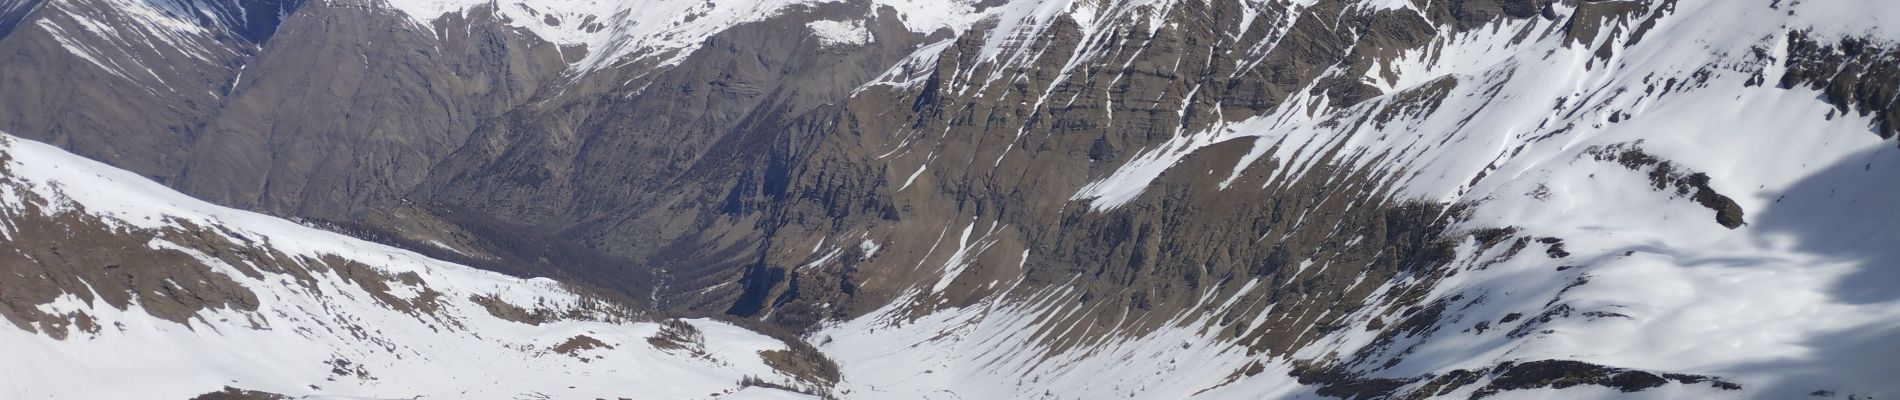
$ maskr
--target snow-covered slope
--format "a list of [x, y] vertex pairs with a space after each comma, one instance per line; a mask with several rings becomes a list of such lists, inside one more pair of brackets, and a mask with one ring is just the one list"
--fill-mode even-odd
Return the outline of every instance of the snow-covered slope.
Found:
[[[1001, 280], [1002, 294], [962, 307], [946, 307], [943, 286], [967, 270], [964, 250], [890, 306], [859, 319], [830, 325], [813, 338], [844, 365], [846, 388], [865, 398], [958, 395], [964, 398], [1277, 398], [1391, 396], [1546, 398], [1889, 398], [1900, 393], [1891, 377], [1900, 372], [1900, 280], [1893, 270], [1897, 192], [1889, 182], [1900, 172], [1900, 150], [1883, 133], [1892, 92], [1841, 82], [1892, 67], [1900, 13], [1880, 1], [1687, 1], [1561, 3], [1546, 11], [1551, 17], [1499, 22], [1394, 55], [1358, 79], [1386, 93], [1346, 107], [1334, 107], [1318, 85], [1295, 93], [1273, 112], [1174, 136], [1077, 190], [1071, 198], [1098, 213], [1125, 212], [1129, 204], [1156, 196], [1164, 176], [1216, 176], [1217, 191], [1285, 188], [1313, 175], [1346, 188], [1349, 171], [1370, 171], [1378, 200], [1456, 205], [1440, 217], [1459, 240], [1448, 264], [1388, 281], [1351, 282], [1376, 287], [1367, 304], [1319, 325], [1330, 316], [1302, 304], [1331, 294], [1249, 303], [1270, 279], [1240, 279], [1236, 295], [1209, 289], [1179, 315], [1094, 306], [1082, 290]], [[1790, 65], [1819, 57], [1812, 44], [1878, 57], [1886, 66], [1827, 65], [1813, 86]], [[1254, 343], [1224, 339], [1223, 331], [1291, 330], [1313, 342], [1286, 354], [1262, 354]], [[1022, 63], [1041, 49], [992, 31], [980, 55], [999, 64]], [[1195, 170], [1188, 161], [1222, 144], [1245, 143], [1251, 149], [1220, 170]], [[1325, 270], [1363, 266], [1315, 264], [1310, 259], [1293, 272], [1295, 282]], [[1159, 329], [1123, 335], [1123, 321], [1162, 320]], [[1104, 312], [1116, 324], [1104, 327], [1073, 316]], [[1874, 92], [1872, 108], [1843, 97], [1854, 91]], [[1170, 1], [1129, 6], [1164, 14]], [[1368, 2], [1406, 11], [1417, 2]], [[1047, 26], [1008, 28], [1031, 38]], [[1351, 227], [1308, 228], [1349, 236]], [[1312, 207], [1289, 217], [1322, 217]], [[1299, 230], [1259, 238], [1270, 244]], [[993, 242], [964, 247], [979, 254]], [[915, 308], [938, 310], [919, 319]]]
[[[784, 363], [799, 347], [708, 320], [691, 322], [704, 341], [544, 280], [524, 281], [460, 268], [271, 218], [204, 205], [139, 179], [23, 140], [9, 144], [0, 272], [4, 315], [21, 330], [0, 332], [36, 365], [6, 365], [3, 387], [66, 395], [71, 382], [64, 370], [106, 371], [186, 396], [230, 386], [299, 395], [628, 397], [792, 394], [738, 385], [745, 376], [822, 388], [841, 398], [1889, 398], [1900, 395], [1900, 275], [1894, 272], [1900, 154], [1900, 9], [1878, 0], [1154, 0], [870, 1], [894, 11], [911, 33], [955, 32], [891, 50], [909, 57], [846, 58], [882, 75], [803, 78], [854, 91], [801, 107], [734, 107], [724, 100], [779, 96], [787, 58], [815, 66], [892, 37], [874, 15], [813, 13], [722, 38], [750, 42], [796, 34], [813, 53], [781, 58], [716, 37], [739, 26], [834, 2], [811, 0], [557, 1], [392, 0], [381, 2], [440, 39], [457, 14], [490, 13], [536, 38], [563, 45], [557, 58], [572, 76], [688, 64], [656, 87], [616, 78], [523, 107], [454, 153], [426, 163], [452, 179], [428, 200], [525, 219], [670, 269], [650, 299], [812, 330], [806, 339], [840, 363], [841, 380]], [[396, 94], [319, 119], [356, 116], [414, 98]], [[84, 59], [114, 74], [137, 75], [106, 59]], [[696, 129], [739, 119], [728, 133]]]
[[[841, 2], [837, 0], [666, 0], [630, 1], [572, 0], [540, 1], [511, 0], [384, 0], [386, 4], [426, 25], [445, 15], [465, 12], [475, 7], [490, 7], [505, 21], [544, 40], [565, 46], [581, 46], [588, 54], [572, 65], [582, 72], [651, 60], [659, 65], [676, 65], [709, 37], [740, 24], [759, 21], [778, 14], [787, 8]], [[979, 16], [969, 0], [874, 0], [872, 10], [888, 9], [896, 12], [907, 28], [915, 32], [929, 33], [944, 29], [959, 30], [965, 28]], [[814, 26], [822, 34], [831, 31]]]
[[724, 323], [707, 320], [648, 322], [638, 312], [544, 279], [519, 279], [451, 264], [259, 214], [212, 206], [133, 175], [35, 142], [0, 135], [0, 244], [7, 297], [0, 343], [10, 361], [0, 364], [0, 398], [182, 398], [234, 388], [295, 396], [397, 398], [702, 398], [723, 394], [752, 398], [803, 398], [807, 395], [739, 383], [749, 377], [794, 388], [814, 386], [768, 364], [766, 355], [789, 351], [785, 342]]

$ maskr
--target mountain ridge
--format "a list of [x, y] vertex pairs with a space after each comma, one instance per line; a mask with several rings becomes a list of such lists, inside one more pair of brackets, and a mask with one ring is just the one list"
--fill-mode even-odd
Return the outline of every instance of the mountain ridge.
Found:
[[[1895, 393], [1878, 375], [1891, 369], [1864, 355], [1892, 350], [1893, 290], [1882, 288], [1885, 232], [1878, 179], [1894, 158], [1896, 13], [1872, 2], [1484, 0], [1460, 1], [1016, 1], [986, 1], [935, 14], [921, 2], [655, 2], [684, 11], [576, 23], [631, 3], [540, 8], [498, 2], [378, 4], [399, 10], [356, 23], [344, 2], [302, 4], [241, 71], [273, 71], [235, 82], [221, 112], [184, 155], [155, 151], [110, 161], [215, 201], [309, 220], [485, 268], [586, 282], [671, 311], [729, 315], [797, 331], [841, 365], [835, 396], [1096, 397], [1799, 397], [1822, 392], [1861, 397]], [[0, 125], [92, 156], [113, 152], [82, 127], [47, 129], [20, 112]], [[608, 26], [677, 37], [559, 36]], [[17, 33], [0, 38], [0, 50], [49, 46]], [[1128, 358], [1194, 362], [1109, 368]], [[649, 17], [682, 23], [665, 27], [622, 25]]]
[[[231, 387], [287, 395], [399, 397], [423, 395], [684, 397], [738, 393], [765, 398], [811, 398], [804, 395], [741, 381], [754, 380], [811, 392], [828, 384], [771, 357], [778, 352], [785, 361], [804, 356], [779, 340], [718, 321], [661, 319], [607, 297], [545, 279], [521, 279], [447, 263], [258, 214], [212, 206], [114, 169], [41, 144], [0, 136], [4, 227], [7, 269], [20, 275], [6, 282], [7, 301], [0, 313], [12, 323], [4, 338], [17, 355], [37, 362], [10, 364], [6, 373], [10, 396], [188, 397]], [[119, 385], [97, 385], [72, 371], [111, 371]], [[81, 254], [60, 251], [83, 246]]]

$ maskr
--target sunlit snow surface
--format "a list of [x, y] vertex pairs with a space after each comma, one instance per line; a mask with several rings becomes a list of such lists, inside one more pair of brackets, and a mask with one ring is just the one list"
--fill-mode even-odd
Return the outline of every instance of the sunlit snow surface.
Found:
[[[466, 11], [473, 7], [494, 5], [510, 23], [554, 44], [585, 46], [589, 54], [582, 60], [571, 60], [579, 71], [612, 67], [621, 63], [651, 59], [665, 65], [677, 63], [709, 37], [734, 26], [772, 17], [793, 6], [832, 2], [838, 0], [644, 0], [638, 1], [582, 0], [379, 0], [424, 24], [447, 14]], [[942, 29], [961, 30], [980, 17], [968, 0], [875, 0], [872, 13], [884, 6], [894, 10], [909, 30], [928, 33]], [[854, 22], [812, 25], [813, 34], [828, 44], [860, 43], [869, 37], [860, 24], [851, 29]]]
[[[765, 20], [795, 7], [842, 2], [846, 0], [311, 0], [304, 6], [368, 7], [409, 16], [417, 32], [436, 32], [433, 23], [446, 15], [490, 11], [505, 23], [549, 43], [583, 48], [586, 54], [567, 59], [575, 75], [640, 62], [658, 66], [676, 65], [713, 35], [741, 24]], [[150, 61], [119, 55], [128, 49], [150, 47], [163, 56], [181, 55], [215, 64], [225, 61], [216, 57], [236, 54], [218, 41], [235, 33], [234, 25], [245, 18], [235, 0], [48, 0], [40, 13], [54, 16], [35, 21], [69, 52], [119, 78], [160, 88], [168, 85], [145, 65]], [[873, 0], [870, 14], [858, 18], [872, 18], [879, 10], [890, 9], [911, 32], [930, 33], [942, 30], [961, 31], [988, 14], [976, 11], [972, 0]], [[856, 31], [822, 24], [812, 26], [812, 34], [829, 44], [853, 44], [869, 38], [860, 21], [838, 21], [846, 25], [858, 24]]]
[[[1594, 387], [1508, 392], [1502, 398], [1585, 397], [1686, 397], [1803, 398], [1818, 389], [1883, 399], [1900, 395], [1900, 275], [1892, 266], [1900, 261], [1900, 189], [1900, 149], [1870, 133], [1866, 117], [1834, 115], [1812, 90], [1744, 85], [1752, 74], [1779, 78], [1787, 31], [1807, 30], [1823, 43], [1848, 36], [1900, 40], [1900, 8], [1878, 0], [1683, 0], [1637, 45], [1621, 49], [1609, 60], [1593, 60], [1594, 44], [1566, 44], [1554, 37], [1509, 44], [1522, 25], [1494, 26], [1449, 37], [1391, 63], [1397, 79], [1373, 76], [1364, 79], [1392, 94], [1447, 79], [1457, 82], [1439, 111], [1376, 124], [1350, 123], [1389, 107], [1385, 97], [1349, 109], [1305, 111], [1327, 99], [1295, 96], [1279, 112], [1191, 133], [1142, 151], [1120, 169], [1078, 189], [1073, 198], [1096, 210], [1112, 210], [1138, 198], [1155, 178], [1201, 147], [1228, 140], [1257, 140], [1255, 149], [1236, 170], [1264, 158], [1285, 166], [1265, 182], [1229, 179], [1228, 187], [1278, 185], [1314, 168], [1319, 148], [1340, 147], [1348, 166], [1392, 168], [1386, 188], [1400, 198], [1474, 204], [1472, 218], [1456, 229], [1513, 226], [1527, 235], [1563, 237], [1571, 256], [1558, 261], [1535, 252], [1449, 278], [1426, 301], [1463, 296], [1488, 300], [1445, 317], [1446, 334], [1415, 338], [1427, 343], [1383, 374], [1398, 377], [1521, 360], [1574, 359], [1621, 367], [1719, 376], [1744, 386], [1734, 393], [1674, 385], [1632, 394]], [[1274, 398], [1315, 396], [1287, 375], [1290, 359], [1267, 359], [1211, 337], [1201, 314], [1165, 317], [1179, 327], [1135, 337], [1100, 334], [1105, 343], [1048, 354], [1037, 339], [1080, 327], [1045, 326], [1045, 314], [1085, 312], [1065, 288], [1023, 290], [963, 308], [943, 309], [911, 321], [911, 309], [939, 304], [932, 296], [966, 269], [952, 262], [941, 279], [920, 282], [907, 297], [865, 317], [830, 324], [810, 338], [844, 366], [841, 398]], [[622, 361], [561, 364], [563, 373], [524, 368], [566, 361], [506, 352], [467, 354], [428, 345], [497, 349], [496, 340], [545, 346], [582, 330], [633, 353], [651, 325], [637, 324], [616, 335], [605, 325], [568, 322], [540, 336], [457, 303], [486, 339], [460, 334], [410, 345], [424, 357], [374, 358], [352, 341], [332, 336], [300, 337], [237, 329], [193, 330], [148, 319], [130, 321], [131, 332], [66, 343], [15, 331], [0, 334], [10, 353], [53, 362], [11, 366], [0, 383], [77, 382], [67, 371], [100, 368], [178, 393], [216, 387], [228, 373], [258, 382], [255, 389], [292, 391], [313, 383], [382, 397], [446, 392], [456, 386], [584, 379], [583, 390], [633, 379], [659, 379], [709, 393], [729, 388], [738, 375], [648, 352]], [[637, 14], [622, 1], [503, 1], [502, 13], [551, 42], [590, 46], [581, 68], [595, 68], [664, 49], [688, 49], [723, 27], [768, 16], [794, 1], [651, 1]], [[213, 210], [132, 176], [95, 167], [67, 172], [51, 165], [93, 165], [21, 140], [12, 151], [58, 162], [15, 162], [44, 179], [113, 180], [114, 191], [85, 197], [136, 225], [156, 214], [194, 216], [298, 238], [296, 252], [340, 251], [397, 271], [419, 269], [464, 294], [498, 290], [518, 299], [567, 298], [545, 283], [519, 281], [430, 262], [412, 254], [375, 247], [248, 213]], [[892, 1], [912, 30], [959, 29], [986, 15], [998, 21], [979, 48], [982, 63], [1024, 63], [1036, 55], [1017, 45], [1040, 34], [1060, 14], [1078, 20], [1086, 39], [1124, 18], [1154, 18], [1130, 10], [1168, 10], [1173, 1], [1018, 0], [977, 14], [964, 2]], [[1586, 156], [1589, 147], [1638, 142], [1643, 150], [1714, 178], [1710, 185], [1747, 210], [1746, 225], [1732, 231], [1714, 223], [1711, 211], [1680, 196], [1651, 190], [1643, 173]], [[328, 361], [330, 347], [388, 366], [422, 365], [422, 359], [511, 367], [445, 371], [391, 367], [381, 382], [323, 383], [319, 372], [286, 372], [284, 366]], [[1558, 319], [1542, 327], [1548, 331], [1511, 339], [1503, 328], [1470, 335], [1459, 330], [1512, 313], [1536, 315], [1552, 302], [1584, 311], [1612, 311], [1628, 318]], [[1363, 326], [1373, 315], [1353, 315], [1354, 322], [1293, 355], [1305, 359], [1352, 353], [1373, 339]], [[391, 1], [421, 22], [486, 1]], [[973, 224], [945, 236], [962, 260], [977, 258], [988, 226]], [[349, 313], [388, 322], [393, 335], [422, 335], [414, 318], [363, 305]], [[596, 15], [613, 33], [547, 26], [527, 8], [572, 22]], [[282, 363], [259, 362], [234, 351], [205, 353], [206, 349], [267, 349], [290, 353]], [[83, 365], [88, 355], [125, 353], [143, 349], [135, 362]], [[932, 66], [949, 41], [921, 48], [905, 64]], [[322, 310], [287, 293], [264, 308]], [[917, 74], [893, 68], [873, 84], [908, 85]], [[1229, 383], [1224, 379], [1255, 360], [1266, 361], [1265, 372]], [[1487, 256], [1467, 244], [1451, 267], [1461, 268]], [[1666, 80], [1691, 81], [1704, 70], [1707, 84], [1648, 90]], [[735, 332], [732, 340], [761, 348], [779, 345]], [[1376, 0], [1363, 6], [1403, 10], [1407, 2]], [[1523, 20], [1540, 34], [1563, 21]], [[1201, 298], [1216, 311], [1231, 307], [1231, 298]], [[695, 24], [675, 24], [696, 7], [706, 8]], [[929, 165], [902, 167], [908, 185]], [[1094, 58], [1076, 53], [1064, 72]], [[764, 367], [734, 361], [737, 371], [753, 373]], [[1770, 49], [1769, 61], [1752, 57], [1756, 46]], [[665, 378], [623, 372], [648, 367]], [[1268, 308], [1250, 326], [1278, 317]], [[101, 311], [108, 321], [133, 317]], [[716, 324], [701, 323], [712, 342]], [[1463, 399], [1478, 384], [1450, 396]], [[1563, 290], [1583, 276], [1589, 283]]]
[[[1498, 397], [1803, 398], [1819, 390], [1884, 399], [1900, 393], [1900, 280], [1900, 234], [1899, 148], [1873, 134], [1867, 117], [1837, 115], [1809, 89], [1775, 89], [1789, 31], [1807, 30], [1825, 44], [1849, 35], [1891, 43], [1899, 36], [1900, 10], [1881, 1], [1784, 1], [1684, 0], [1639, 44], [1620, 50], [1608, 60], [1593, 60], [1593, 45], [1565, 45], [1557, 36], [1510, 45], [1522, 25], [1492, 26], [1449, 38], [1393, 62], [1398, 79], [1366, 78], [1391, 93], [1450, 79], [1457, 82], [1438, 112], [1405, 116], [1384, 124], [1358, 123], [1391, 105], [1389, 96], [1346, 109], [1305, 112], [1325, 100], [1298, 95], [1277, 113], [1194, 132], [1142, 151], [1119, 169], [1078, 190], [1073, 199], [1107, 211], [1137, 199], [1154, 179], [1191, 153], [1212, 143], [1253, 137], [1257, 147], [1236, 169], [1265, 157], [1285, 166], [1265, 182], [1230, 179], [1227, 187], [1278, 185], [1312, 169], [1322, 149], [1338, 147], [1346, 165], [1395, 171], [1384, 187], [1397, 198], [1474, 204], [1473, 217], [1454, 229], [1518, 226], [1524, 235], [1563, 237], [1571, 256], [1554, 260], [1537, 251], [1446, 279], [1426, 302], [1462, 295], [1486, 300], [1441, 318], [1442, 334], [1406, 339], [1426, 343], [1380, 376], [1404, 378], [1461, 368], [1483, 369], [1504, 361], [1570, 359], [1620, 367], [1718, 376], [1744, 386], [1736, 392], [1675, 384], [1635, 394], [1599, 387], [1504, 392]], [[1044, 326], [1044, 315], [1079, 312], [1075, 293], [1049, 288], [908, 319], [910, 308], [937, 303], [922, 286], [903, 300], [867, 317], [832, 325], [812, 338], [845, 366], [847, 398], [1149, 398], [1263, 398], [1316, 396], [1290, 378], [1288, 360], [1270, 360], [1264, 373], [1223, 385], [1224, 378], [1259, 358], [1201, 333], [1211, 322], [1200, 317], [1178, 318], [1177, 328], [1046, 355], [1038, 339], [1076, 327]], [[1746, 225], [1730, 231], [1714, 222], [1712, 211], [1671, 192], [1653, 191], [1645, 173], [1587, 155], [1591, 146], [1635, 145], [1682, 168], [1713, 176], [1712, 186], [1747, 210]], [[1503, 330], [1459, 332], [1512, 313], [1538, 315], [1548, 303], [1627, 316], [1608, 318], [1560, 318], [1519, 339]], [[1351, 353], [1373, 340], [1365, 315], [1293, 356], [1304, 360]], [[1487, 256], [1468, 243], [1450, 268], [1466, 268]], [[1537, 33], [1564, 22], [1534, 19], [1521, 22]], [[1667, 79], [1694, 83], [1700, 70], [1708, 81], [1661, 89]], [[1769, 78], [1766, 86], [1744, 85], [1755, 72]], [[1208, 298], [1216, 311], [1196, 315], [1220, 315], [1226, 299]], [[1757, 46], [1770, 50], [1771, 60], [1752, 56]], [[1379, 1], [1368, 6], [1403, 7], [1402, 3]], [[962, 269], [945, 265], [946, 281]], [[1479, 383], [1449, 396], [1465, 398]], [[1254, 321], [1275, 319], [1270, 308]], [[1581, 277], [1589, 283], [1563, 290]]]
[[821, 43], [828, 46], [861, 45], [869, 42], [872, 38], [870, 32], [863, 26], [861, 21], [854, 21], [848, 22], [824, 20], [808, 23], [807, 27], [811, 29], [815, 37], [819, 39]]
[[[783, 342], [723, 323], [705, 320], [691, 321], [704, 335], [705, 356], [655, 348], [646, 341], [657, 333], [659, 324], [563, 321], [533, 325], [498, 319], [468, 298], [490, 295], [521, 307], [573, 308], [582, 298], [545, 279], [524, 280], [439, 261], [260, 214], [217, 207], [186, 196], [129, 173], [34, 142], [0, 134], [0, 152], [10, 157], [11, 176], [39, 195], [51, 198], [55, 190], [71, 198], [47, 213], [79, 206], [130, 227], [158, 228], [186, 221], [202, 226], [220, 226], [294, 256], [338, 255], [389, 274], [414, 272], [442, 296], [443, 309], [432, 315], [411, 315], [385, 307], [359, 286], [330, 273], [315, 274], [320, 291], [308, 291], [287, 276], [267, 273], [255, 280], [210, 256], [198, 257], [257, 294], [261, 304], [254, 313], [222, 308], [202, 311], [185, 326], [153, 317], [135, 305], [126, 311], [68, 294], [40, 309], [56, 312], [85, 311], [103, 327], [97, 335], [78, 332], [61, 341], [6, 325], [0, 328], [0, 347], [10, 362], [0, 363], [0, 398], [155, 398], [182, 399], [230, 386], [285, 394], [383, 398], [634, 398], [689, 399], [729, 392], [736, 398], [809, 398], [803, 395], [769, 389], [737, 387], [743, 377], [754, 376], [774, 381], [790, 380], [763, 363], [758, 351], [785, 349]], [[570, 356], [552, 349], [581, 334], [614, 347], [583, 350]], [[20, 197], [10, 185], [0, 189], [0, 205], [19, 213]], [[332, 360], [346, 360], [369, 377], [332, 374]], [[393, 295], [409, 299], [421, 295], [412, 288], [392, 283]], [[5, 238], [48, 232], [20, 232], [0, 223]], [[156, 239], [152, 246], [197, 253]]]

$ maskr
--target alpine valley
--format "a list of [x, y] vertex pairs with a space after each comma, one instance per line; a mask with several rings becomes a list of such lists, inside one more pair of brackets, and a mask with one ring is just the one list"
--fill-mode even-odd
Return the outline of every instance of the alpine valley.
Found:
[[1655, 398], [1873, 400], [1900, 396], [1900, 6], [1887, 0], [0, 0], [0, 331], [0, 399], [1427, 399]]

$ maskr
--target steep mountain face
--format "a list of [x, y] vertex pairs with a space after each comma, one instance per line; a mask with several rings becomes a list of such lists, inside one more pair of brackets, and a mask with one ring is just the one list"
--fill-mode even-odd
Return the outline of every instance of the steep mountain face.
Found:
[[229, 79], [223, 70], [254, 52], [257, 44], [266, 40], [297, 2], [217, 1], [66, 1], [10, 0], [0, 4], [0, 32], [7, 32], [0, 42], [8, 94], [0, 103], [8, 129], [24, 132], [82, 151], [87, 155], [155, 174], [177, 170], [186, 162], [181, 145], [190, 141], [194, 117], [214, 110]]
[[[482, 268], [582, 281], [673, 312], [724, 314], [798, 331], [843, 368], [829, 395], [868, 398], [979, 398], [1892, 397], [1900, 297], [1886, 263], [1894, 213], [1885, 212], [1900, 88], [1900, 13], [1873, 1], [1310, 0], [716, 1], [349, 1], [275, 5], [278, 19], [173, 18], [51, 0], [0, 4], [1, 78], [30, 89], [0, 94], [0, 127], [108, 161], [217, 202], [266, 211]], [[112, 39], [150, 29], [82, 30], [81, 18], [196, 32], [270, 32], [202, 35], [224, 58], [154, 54]], [[152, 2], [163, 15], [214, 15], [215, 5]], [[149, 86], [122, 65], [166, 65]]]
[[511, 33], [504, 26], [483, 22], [496, 17], [480, 9], [425, 27], [401, 15], [351, 3], [331, 3], [299, 10], [279, 28], [273, 40], [283, 45], [267, 46], [230, 76], [230, 92], [218, 111], [206, 117], [186, 152], [190, 161], [181, 172], [181, 188], [244, 206], [333, 219], [358, 211], [363, 204], [389, 204], [420, 182], [429, 166], [467, 140], [469, 134], [483, 119], [528, 101], [544, 82], [561, 73], [565, 57], [558, 46]]
[[[979, 398], [1051, 391], [1084, 397], [1279, 396], [1383, 397], [1594, 396], [1633, 391], [1679, 396], [1790, 398], [1815, 394], [1876, 395], [1895, 391], [1877, 377], [1895, 366], [1858, 355], [1856, 348], [1890, 353], [1892, 290], [1852, 283], [1884, 274], [1876, 243], [1891, 214], [1854, 205], [1886, 194], [1868, 190], [1893, 155], [1880, 114], [1894, 105], [1886, 81], [1860, 79], [1893, 64], [1884, 16], [1845, 3], [1685, 2], [1461, 2], [1281, 5], [1272, 13], [1222, 29], [1217, 15], [1252, 15], [1189, 2], [1057, 10], [1042, 24], [963, 36], [918, 83], [889, 86], [900, 104], [916, 104], [903, 124], [833, 133], [874, 150], [820, 155], [882, 166], [897, 208], [928, 216], [817, 231], [850, 240], [813, 245], [806, 234], [749, 282], [766, 281], [774, 320], [798, 308], [841, 304], [831, 282], [893, 282], [877, 311], [814, 336], [856, 376], [886, 377], [879, 389], [912, 395], [946, 390]], [[837, 262], [830, 252], [854, 244], [864, 234], [882, 250], [868, 263]], [[940, 362], [919, 365], [882, 355], [899, 347], [857, 348], [886, 337]], [[797, 194], [855, 193], [847, 185], [817, 183], [788, 190]], [[1789, 226], [1811, 224], [1868, 228], [1841, 236]], [[800, 200], [813, 213], [839, 203], [811, 195]], [[1799, 243], [1854, 243], [1820, 249]], [[1115, 360], [1166, 360], [1127, 366]]]
[[[817, 107], [842, 100], [851, 90], [905, 56], [925, 37], [897, 21], [903, 15], [862, 2], [789, 8], [767, 20], [736, 26], [706, 38], [701, 50], [678, 60], [679, 66], [629, 81], [593, 98], [518, 109], [479, 129], [470, 141], [436, 169], [416, 196], [535, 226], [557, 229], [594, 247], [638, 258], [672, 257], [664, 248], [684, 246], [696, 254], [693, 263], [726, 266], [753, 261], [763, 236], [755, 220], [720, 212], [730, 193], [747, 193], [744, 187], [760, 180], [763, 169], [784, 169], [792, 160], [774, 159], [759, 146], [784, 140], [787, 132], [808, 131], [793, 119]], [[831, 39], [803, 34], [826, 24], [848, 25], [845, 38]]]
[[[541, 86], [566, 71], [568, 49], [517, 31], [495, 7], [472, 7], [422, 23], [383, 2], [246, 3], [239, 15], [251, 19], [275, 16], [268, 27], [256, 28], [210, 17], [226, 6], [210, 3], [132, 2], [122, 5], [61, 1], [20, 7], [25, 25], [0, 40], [0, 48], [8, 48], [6, 116], [0, 118], [9, 129], [121, 166], [220, 203], [333, 224], [465, 263], [518, 274], [560, 275], [548, 265], [587, 267], [625, 264], [618, 258], [545, 236], [512, 231], [491, 219], [401, 202], [439, 159], [463, 144], [480, 121], [528, 102]], [[639, 287], [655, 280], [642, 270], [596, 268], [581, 277]], [[431, 232], [413, 238], [388, 232]]]
[[786, 389], [814, 391], [830, 386], [816, 353], [729, 324], [707, 320], [657, 320], [606, 297], [544, 279], [525, 280], [468, 268], [262, 215], [214, 206], [169, 190], [140, 177], [33, 142], [0, 136], [0, 235], [0, 267], [11, 277], [0, 284], [6, 294], [0, 316], [10, 322], [0, 336], [16, 361], [3, 366], [8, 398], [57, 398], [279, 398], [283, 396], [455, 397], [477, 394], [486, 397], [692, 398], [725, 394], [754, 398], [812, 398]]

